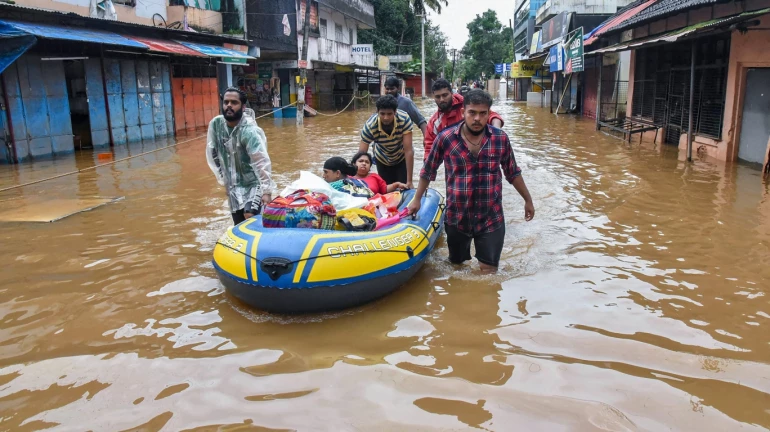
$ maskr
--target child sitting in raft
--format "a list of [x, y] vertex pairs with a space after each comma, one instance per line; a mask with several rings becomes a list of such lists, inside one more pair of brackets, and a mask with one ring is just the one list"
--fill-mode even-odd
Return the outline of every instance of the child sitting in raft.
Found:
[[325, 181], [329, 183], [332, 188], [339, 191], [344, 192], [356, 197], [371, 198], [375, 194], [364, 181], [356, 178], [352, 178], [358, 171], [356, 167], [348, 163], [342, 157], [333, 157], [324, 162], [323, 173], [323, 177]]
[[360, 180], [365, 183], [374, 194], [380, 194], [384, 195], [397, 190], [407, 189], [405, 183], [398, 182], [387, 185], [384, 180], [377, 173], [370, 173], [372, 162], [372, 158], [370, 154], [366, 152], [359, 152], [351, 159], [351, 164], [356, 166], [357, 170], [354, 178]]

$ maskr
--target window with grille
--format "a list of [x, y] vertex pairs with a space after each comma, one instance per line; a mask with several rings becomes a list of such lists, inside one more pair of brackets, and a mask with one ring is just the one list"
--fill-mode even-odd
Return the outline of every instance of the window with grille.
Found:
[[320, 37], [325, 39], [328, 38], [327, 35], [327, 20], [325, 19], [320, 19], [319, 22], [319, 29]]
[[335, 40], [338, 42], [343, 42], [343, 29], [342, 25], [338, 24], [335, 24]]
[[[634, 92], [632, 104], [632, 115], [651, 120], [667, 128], [667, 141], [673, 144], [677, 143], [681, 134], [687, 132], [689, 120], [690, 79], [692, 46], [690, 41], [637, 50], [636, 55], [634, 78]], [[695, 134], [720, 140], [722, 133], [729, 54], [730, 34], [696, 40], [695, 77], [693, 92], [693, 130]]]

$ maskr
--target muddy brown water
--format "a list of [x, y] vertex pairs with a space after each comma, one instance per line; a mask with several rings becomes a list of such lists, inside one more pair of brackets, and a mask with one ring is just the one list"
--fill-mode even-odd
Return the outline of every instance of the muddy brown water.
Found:
[[[550, 114], [541, 109], [509, 104], [495, 107], [502, 113], [537, 209], [535, 221], [523, 222], [523, 203], [510, 185], [505, 185], [506, 241], [500, 273], [482, 277], [474, 264], [457, 268], [447, 263], [443, 241], [411, 283], [378, 302], [342, 312], [302, 317], [273, 316], [248, 308], [224, 292], [210, 263], [213, 243], [230, 224], [223, 193], [206, 166], [202, 139], [130, 160], [0, 194], [3, 210], [35, 205], [47, 212], [46, 200], [124, 196], [123, 200], [52, 223], [0, 223], [0, 429], [5, 430], [373, 430], [711, 430], [762, 430], [770, 426], [770, 194], [755, 168], [698, 161], [687, 165], [675, 149], [626, 143], [595, 132], [591, 121]], [[303, 169], [318, 171], [327, 156], [354, 154], [366, 110], [309, 120], [302, 131], [290, 121], [262, 119], [278, 184], [286, 185]], [[0, 168], [0, 188], [91, 166], [94, 155], [85, 154], [30, 166]], [[115, 158], [155, 148], [155, 143], [116, 150]]]

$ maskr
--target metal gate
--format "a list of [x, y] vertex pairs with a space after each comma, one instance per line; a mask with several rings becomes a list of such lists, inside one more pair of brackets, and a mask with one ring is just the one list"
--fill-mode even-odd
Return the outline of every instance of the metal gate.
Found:
[[669, 144], [679, 145], [680, 135], [687, 132], [689, 112], [689, 99], [690, 69], [679, 69], [670, 71], [669, 79], [668, 100], [668, 112], [665, 127], [665, 142]]
[[62, 60], [42, 61], [40, 57], [25, 54], [4, 71], [6, 90], [14, 135], [16, 159], [20, 161], [30, 158], [42, 158], [74, 151], [71, 118], [63, 64]]
[[173, 135], [173, 113], [171, 95], [171, 86], [168, 63], [157, 61], [105, 59], [104, 66], [109, 114], [113, 143], [117, 145], [144, 140], [153, 140]]

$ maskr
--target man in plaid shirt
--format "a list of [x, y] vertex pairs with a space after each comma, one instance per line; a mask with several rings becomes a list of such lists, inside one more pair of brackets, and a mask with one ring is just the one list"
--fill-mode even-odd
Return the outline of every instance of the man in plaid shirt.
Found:
[[450, 261], [459, 264], [471, 259], [470, 249], [471, 241], [475, 244], [477, 258], [483, 271], [492, 272], [497, 271], [504, 241], [505, 228], [502, 204], [502, 172], [508, 182], [512, 184], [525, 202], [525, 221], [531, 221], [535, 214], [534, 204], [518, 167], [507, 133], [487, 123], [492, 103], [490, 95], [481, 90], [472, 90], [465, 96], [463, 121], [442, 131], [437, 137], [423, 167], [415, 197], [409, 206], [409, 214], [416, 214], [421, 206], [420, 200], [431, 182], [435, 180], [440, 165], [444, 162], [446, 173], [447, 201], [445, 224]]

